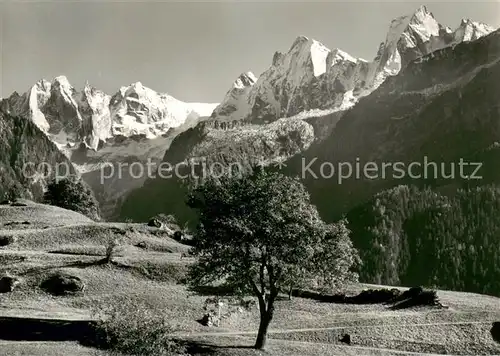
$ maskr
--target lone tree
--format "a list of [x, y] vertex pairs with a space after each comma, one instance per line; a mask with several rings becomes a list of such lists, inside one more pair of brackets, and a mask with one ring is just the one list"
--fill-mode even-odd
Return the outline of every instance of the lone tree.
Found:
[[44, 199], [45, 203], [78, 212], [94, 220], [100, 220], [100, 212], [99, 205], [92, 191], [88, 185], [79, 178], [75, 176], [70, 176], [66, 178], [53, 180], [48, 186], [47, 190], [44, 195]]
[[207, 285], [222, 281], [242, 293], [250, 292], [258, 298], [260, 314], [260, 324], [255, 348], [263, 349], [266, 343], [268, 327], [273, 317], [275, 302], [279, 292], [289, 287], [292, 281], [314, 281], [322, 286], [336, 287], [346, 282], [357, 280], [357, 274], [352, 271], [359, 262], [359, 257], [349, 238], [349, 232], [344, 221], [331, 225], [324, 224], [315, 208], [310, 202], [309, 195], [298, 179], [283, 176], [277, 173], [268, 173], [257, 167], [250, 175], [208, 181], [192, 189], [188, 197], [188, 205], [199, 213], [199, 223], [193, 237], [193, 253], [198, 260], [190, 269], [190, 282], [193, 287]]

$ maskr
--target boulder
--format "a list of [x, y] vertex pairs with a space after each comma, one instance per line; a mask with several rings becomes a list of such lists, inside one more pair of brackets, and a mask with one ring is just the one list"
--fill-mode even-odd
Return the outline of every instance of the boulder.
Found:
[[42, 282], [41, 287], [43, 289], [47, 292], [54, 295], [59, 296], [78, 293], [84, 290], [85, 284], [79, 277], [71, 275], [64, 273], [57, 273], [47, 278], [47, 279]]
[[178, 230], [179, 231], [175, 231], [173, 235], [174, 240], [179, 241], [177, 242], [181, 242], [183, 240], [183, 236], [182, 232]]
[[[420, 306], [428, 306], [439, 307], [443, 308], [443, 305], [439, 301], [436, 290], [427, 290], [419, 289], [411, 290], [411, 289], [403, 293], [400, 298], [406, 295], [406, 298], [401, 300], [399, 297], [397, 302], [390, 308], [394, 310], [409, 308]], [[420, 293], [416, 294], [417, 290]]]
[[6, 246], [11, 244], [17, 241], [15, 236], [7, 235], [3, 235], [1, 236], [0, 237], [0, 247]]
[[350, 345], [351, 343], [351, 336], [348, 334], [344, 334], [340, 340], [339, 341], [346, 344]]
[[152, 227], [161, 228], [162, 228], [163, 225], [161, 221], [155, 218], [152, 219], [148, 222], [148, 226]]
[[403, 301], [408, 299], [412, 299], [418, 297], [422, 292], [423, 294], [424, 290], [422, 287], [418, 286], [419, 287], [411, 287], [411, 288], [396, 296], [391, 302], [395, 303], [396, 302]]
[[218, 317], [215, 313], [210, 312], [210, 313], [205, 314], [200, 321], [200, 322], [202, 325], [210, 327], [215, 326], [219, 326], [220, 321]]
[[493, 322], [492, 327], [490, 331], [492, 338], [496, 341], [494, 342], [500, 343], [500, 322]]
[[146, 242], [142, 241], [143, 242], [139, 242], [136, 246], [136, 247], [144, 249], [147, 249], [148, 247]]
[[9, 276], [3, 276], [0, 280], [0, 293], [5, 293], [12, 292], [14, 289], [20, 282], [18, 278]]

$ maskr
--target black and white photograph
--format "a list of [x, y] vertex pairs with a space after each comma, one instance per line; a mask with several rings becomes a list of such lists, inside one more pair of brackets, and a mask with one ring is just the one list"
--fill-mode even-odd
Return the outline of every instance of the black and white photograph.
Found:
[[92, 0], [0, 0], [0, 356], [297, 356], [500, 355], [500, 1], [396, 1]]

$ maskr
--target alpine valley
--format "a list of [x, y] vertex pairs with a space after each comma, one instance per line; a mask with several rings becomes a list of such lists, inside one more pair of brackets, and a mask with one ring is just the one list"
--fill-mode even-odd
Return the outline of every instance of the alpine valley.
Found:
[[[130, 190], [141, 186], [147, 177], [134, 173], [129, 167], [135, 162], [140, 162], [141, 166], [148, 164], [152, 167], [162, 159], [172, 140], [177, 134], [198, 123], [202, 118], [210, 115], [217, 104], [184, 103], [166, 94], [161, 94], [145, 87], [139, 82], [120, 88], [118, 92], [111, 96], [91, 86], [87, 83], [81, 91], [76, 91], [65, 76], [59, 76], [51, 81], [43, 80], [38, 82], [24, 94], [13, 93], [10, 97], [1, 101], [3, 115], [26, 118], [38, 127], [72, 163], [74, 167], [91, 186], [101, 205], [103, 215], [109, 217]], [[101, 180], [101, 170], [109, 170], [110, 179]]]
[[[431, 190], [442, 198], [435, 201], [438, 207], [461, 186], [479, 184], [457, 180], [423, 179], [359, 179], [353, 176], [339, 184], [336, 175], [331, 179], [317, 179], [323, 162], [331, 162], [334, 166], [342, 162], [420, 162], [423, 157], [440, 162], [454, 162], [462, 158], [483, 162], [485, 178], [481, 183], [500, 183], [500, 172], [497, 168], [500, 137], [500, 32], [485, 24], [465, 19], [454, 29], [441, 25], [426, 7], [422, 6], [413, 13], [393, 20], [386, 36], [371, 60], [362, 59], [338, 49], [329, 49], [319, 42], [304, 36], [297, 37], [287, 52], [277, 52], [270, 56], [270, 66], [258, 77], [251, 72], [241, 73], [219, 103], [186, 103], [148, 88], [138, 82], [121, 88], [111, 96], [87, 84], [77, 91], [63, 75], [50, 81], [41, 80], [23, 94], [14, 93], [1, 101], [1, 137], [8, 159], [0, 162], [0, 181], [5, 181], [4, 190], [20, 185], [27, 196], [38, 198], [45, 182], [38, 178], [22, 179], [18, 169], [34, 154], [33, 147], [40, 148], [36, 154], [50, 162], [69, 161], [94, 191], [101, 205], [104, 218], [143, 221], [159, 213], [174, 214], [180, 222], [192, 222], [193, 216], [185, 203], [185, 184], [181, 178], [133, 178], [127, 166], [102, 183], [100, 177], [102, 166], [150, 162], [154, 170], [162, 161], [174, 165], [185, 161], [215, 163], [225, 166], [238, 162], [246, 168], [259, 164], [302, 179], [324, 219], [334, 221], [346, 215], [378, 209], [377, 224], [386, 217], [380, 202], [414, 189]], [[386, 267], [379, 266], [377, 275], [364, 274], [370, 281], [393, 284], [421, 278], [389, 263]], [[404, 218], [392, 232], [393, 241], [372, 240], [367, 246], [356, 238], [372, 228], [372, 222], [361, 221], [353, 228], [355, 244], [369, 251], [384, 245], [399, 246], [394, 236], [401, 233]], [[387, 261], [398, 260], [402, 249], [385, 250]], [[369, 261], [366, 268], [382, 262], [365, 254], [362, 259]], [[311, 172], [304, 174], [304, 162], [310, 163]], [[417, 188], [397, 188], [393, 187], [411, 183]], [[476, 291], [479, 286], [457, 286]], [[408, 198], [404, 204], [405, 211], [417, 211], [408, 208]]]
[[[413, 14], [392, 20], [386, 37], [372, 61], [356, 58], [338, 49], [330, 50], [317, 41], [300, 36], [296, 39], [287, 53], [275, 52], [270, 68], [257, 79], [251, 72], [241, 75], [208, 119], [177, 136], [165, 154], [164, 161], [174, 164], [187, 160], [202, 160], [209, 162], [258, 164], [263, 163], [272, 169], [281, 161], [287, 166], [282, 171], [295, 176], [302, 176], [303, 164], [313, 162], [312, 170], [318, 175], [321, 163], [345, 161], [355, 163], [355, 159], [391, 161], [397, 158], [424, 155], [426, 146], [443, 155], [451, 139], [463, 146], [459, 154], [489, 147], [496, 140], [494, 127], [490, 125], [476, 139], [485, 141], [471, 148], [473, 142], [462, 142], [463, 136], [454, 137], [452, 132], [466, 129], [480, 130], [470, 122], [479, 120], [480, 110], [489, 111], [489, 115], [480, 118], [489, 122], [498, 117], [498, 103], [494, 89], [481, 96], [481, 105], [457, 99], [464, 89], [480, 80], [485, 80], [484, 88], [499, 87], [494, 75], [487, 75], [499, 58], [497, 50], [499, 33], [487, 25], [464, 19], [455, 31], [440, 24], [426, 7], [422, 6]], [[334, 220], [382, 189], [401, 183], [401, 181], [351, 179], [339, 185], [336, 179], [318, 179], [307, 173], [303, 179], [325, 220]], [[141, 189], [132, 192], [119, 212], [121, 216], [144, 220], [158, 212], [174, 213], [182, 220], [193, 219], [183, 200], [185, 191], [181, 179], [149, 179]], [[448, 132], [451, 136], [444, 141], [439, 138]], [[473, 117], [466, 107], [477, 112]], [[470, 95], [481, 95], [473, 91]]]

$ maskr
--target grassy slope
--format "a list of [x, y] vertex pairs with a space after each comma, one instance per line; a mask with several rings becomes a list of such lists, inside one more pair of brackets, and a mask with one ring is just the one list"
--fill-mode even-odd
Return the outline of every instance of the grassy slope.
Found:
[[[26, 200], [19, 200], [19, 202], [28, 205], [26, 206], [22, 206], [0, 205], [0, 229], [13, 228], [17, 230], [23, 227], [13, 225], [16, 223], [21, 223], [28, 220], [30, 229], [37, 228], [44, 229], [44, 228], [70, 225], [91, 223], [92, 220], [78, 213], [57, 207], [48, 205], [39, 204]], [[15, 223], [12, 225], [5, 225], [10, 223]]]
[[[112, 224], [94, 223], [78, 214], [51, 207], [32, 204], [26, 208], [0, 206], [0, 234], [16, 236], [16, 242], [0, 249], [1, 270], [23, 278], [15, 292], [2, 295], [0, 315], [42, 317], [48, 316], [75, 319], [92, 317], [91, 309], [99, 304], [118, 303], [123, 299], [144, 302], [169, 316], [184, 339], [211, 344], [217, 355], [260, 355], [261, 353], [244, 347], [235, 349], [231, 347], [252, 345], [255, 331], [258, 325], [258, 313], [256, 305], [249, 310], [236, 311], [236, 306], [231, 307], [232, 312], [228, 313], [227, 306], [222, 309], [224, 317], [220, 328], [206, 328], [196, 322], [205, 312], [203, 308], [206, 297], [188, 292], [180, 282], [190, 260], [180, 255], [188, 249], [166, 236], [169, 232], [163, 232], [137, 224]], [[370, 354], [390, 355], [399, 353], [382, 349], [391, 349], [410, 352], [424, 352], [466, 354], [500, 354], [500, 347], [493, 343], [488, 331], [492, 320], [500, 320], [500, 298], [463, 293], [440, 291], [439, 296], [448, 309], [422, 309], [390, 311], [381, 305], [367, 306], [328, 304], [300, 298], [278, 301], [271, 329], [269, 355], [331, 355]], [[67, 297], [52, 297], [38, 287], [44, 277], [56, 270], [63, 270], [81, 277], [87, 285], [84, 294]], [[0, 343], [0, 354], [14, 354], [17, 349], [31, 355], [57, 354], [55, 343], [48, 343], [44, 346], [27, 343]], [[121, 235], [122, 243], [115, 265], [102, 265], [98, 263], [104, 252], [104, 245], [110, 235]], [[338, 336], [347, 332], [353, 336], [353, 345], [348, 347], [337, 344]], [[13, 221], [27, 221], [31, 223], [15, 229], [10, 225], [4, 226]], [[139, 241], [146, 241], [150, 249], [144, 250], [133, 246]], [[74, 349], [75, 355], [85, 355], [88, 350]]]

